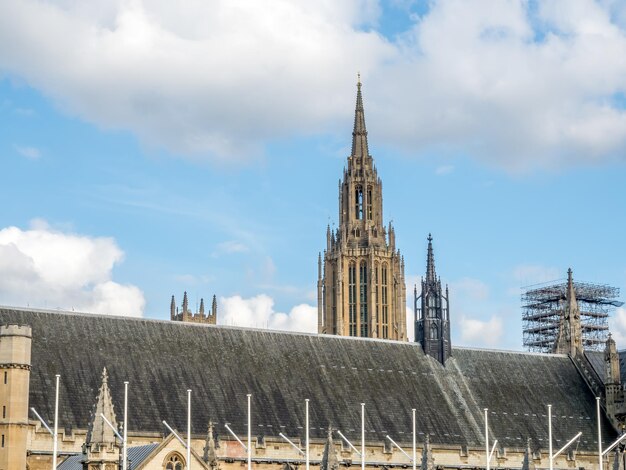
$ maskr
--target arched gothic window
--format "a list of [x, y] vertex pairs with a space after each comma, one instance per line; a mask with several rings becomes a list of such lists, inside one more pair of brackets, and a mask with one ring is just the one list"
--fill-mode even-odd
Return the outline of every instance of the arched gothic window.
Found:
[[359, 272], [359, 294], [360, 316], [360, 337], [368, 337], [368, 293], [367, 266], [365, 262], [361, 262]]
[[165, 462], [165, 470], [185, 470], [185, 464], [183, 459], [181, 455], [177, 453], [174, 453], [167, 456]]
[[349, 268], [348, 290], [349, 298], [349, 336], [357, 336], [357, 322], [356, 299], [357, 294], [356, 275], [356, 263], [350, 263]]
[[357, 186], [355, 190], [355, 211], [356, 219], [363, 219], [363, 189], [361, 186]]
[[388, 268], [386, 263], [383, 263], [381, 269], [381, 291], [382, 325], [382, 338], [388, 338], [389, 331], [388, 298]]
[[434, 340], [438, 339], [438, 333], [437, 326], [433, 324], [430, 328], [430, 339]]

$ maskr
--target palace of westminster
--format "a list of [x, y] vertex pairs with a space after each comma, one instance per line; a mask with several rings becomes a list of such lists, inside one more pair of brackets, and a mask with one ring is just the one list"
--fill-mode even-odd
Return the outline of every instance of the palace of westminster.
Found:
[[[445, 469], [565, 469], [624, 470], [625, 457], [621, 447], [600, 455], [623, 432], [626, 422], [626, 399], [620, 373], [626, 368], [626, 359], [609, 334], [600, 351], [587, 350], [578, 293], [570, 270], [549, 327], [555, 336], [542, 336], [544, 352], [499, 351], [451, 347], [449, 293], [436, 273], [432, 237], [427, 235], [426, 272], [414, 294], [414, 343], [407, 340], [404, 258], [396, 245], [394, 226], [384, 223], [382, 182], [369, 150], [361, 85], [358, 81], [351, 151], [339, 185], [338, 229], [326, 228], [326, 248], [317, 261], [318, 335], [219, 326], [216, 297], [206, 314], [203, 299], [197, 312], [190, 311], [186, 292], [180, 309], [172, 296], [169, 321], [7, 307], [0, 308], [0, 470], [46, 469], [73, 470], [155, 469], [164, 470], [204, 469], [307, 470], [311, 467], [328, 470], [360, 465], [369, 470], [398, 468]], [[169, 430], [187, 430], [188, 396], [192, 396], [189, 428], [191, 447]], [[557, 456], [553, 454], [580, 432], [575, 443]], [[58, 436], [43, 422], [57, 424]], [[124, 447], [120, 435], [128, 434], [128, 446]], [[125, 413], [125, 389], [129, 405]]]

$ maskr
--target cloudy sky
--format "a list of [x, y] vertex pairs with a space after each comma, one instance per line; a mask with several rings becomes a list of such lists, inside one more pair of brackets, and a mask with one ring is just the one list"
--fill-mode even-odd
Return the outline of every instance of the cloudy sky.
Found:
[[[350, 147], [357, 70], [361, 73], [370, 146], [384, 184], [384, 217], [396, 224], [397, 244], [405, 257], [409, 293], [425, 269], [426, 236], [433, 233], [438, 274], [450, 285], [454, 344], [521, 349], [520, 286], [563, 278], [571, 265], [576, 279], [626, 288], [625, 218], [626, 132], [626, 4], [619, 0], [508, 1], [442, 0], [198, 1], [76, 0], [0, 0], [0, 159], [2, 171], [0, 223], [0, 304], [168, 318], [170, 296], [188, 290], [191, 305], [217, 294], [222, 324], [315, 331], [317, 255], [324, 248], [326, 227], [337, 223], [337, 184]], [[610, 326], [626, 348], [626, 310], [618, 310]]]

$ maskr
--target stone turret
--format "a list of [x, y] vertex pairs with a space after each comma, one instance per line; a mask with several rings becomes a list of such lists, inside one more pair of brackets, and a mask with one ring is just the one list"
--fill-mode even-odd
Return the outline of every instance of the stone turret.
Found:
[[113, 431], [107, 424], [102, 416], [103, 416], [114, 426], [118, 428], [117, 422], [108, 381], [108, 374], [105, 367], [102, 373], [102, 380], [92, 412], [91, 420], [89, 424], [84, 451], [86, 455], [83, 466], [85, 470], [108, 470], [113, 465], [119, 462], [120, 455], [119, 448], [116, 444], [116, 437]]
[[182, 308], [180, 310], [176, 305], [175, 297], [172, 294], [170, 309], [170, 316], [172, 321], [176, 321], [216, 325], [217, 321], [217, 303], [216, 296], [213, 295], [211, 312], [205, 313], [205, 307], [203, 298], [200, 299], [200, 305], [198, 310], [194, 313], [190, 310], [187, 292], [185, 290], [183, 298]]
[[31, 361], [31, 344], [32, 332], [29, 326], [8, 325], [0, 327], [0, 405], [2, 409], [0, 416], [0, 469], [26, 469], [28, 422], [28, 404]]
[[605, 402], [607, 415], [615, 427], [619, 429], [625, 416], [624, 409], [624, 391], [621, 384], [620, 362], [616, 344], [609, 332], [604, 351], [605, 377], [604, 376]]

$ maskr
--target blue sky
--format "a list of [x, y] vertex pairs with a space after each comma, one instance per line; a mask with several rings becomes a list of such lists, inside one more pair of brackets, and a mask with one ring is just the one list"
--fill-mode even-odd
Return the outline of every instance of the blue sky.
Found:
[[[350, 146], [357, 70], [361, 70], [370, 148], [383, 181], [385, 220], [394, 220], [398, 246], [405, 256], [408, 293], [425, 268], [426, 235], [433, 232], [437, 271], [451, 287], [454, 344], [521, 349], [520, 286], [564, 277], [570, 265], [577, 279], [626, 287], [626, 259], [623, 246], [626, 115], [623, 98], [626, 84], [626, 10], [617, 2], [461, 2], [450, 0], [427, 2], [344, 2], [272, 2], [263, 10], [254, 2], [191, 4], [176, 10], [161, 2], [26, 2], [1, 7], [9, 12], [0, 19], [0, 157], [4, 176], [0, 191], [0, 303], [167, 318], [170, 296], [188, 290], [191, 303], [218, 295], [222, 323], [309, 331], [315, 326], [317, 253], [324, 248], [326, 225], [337, 223], [337, 186]], [[626, 339], [626, 311], [619, 309], [611, 325], [619, 340]]]

